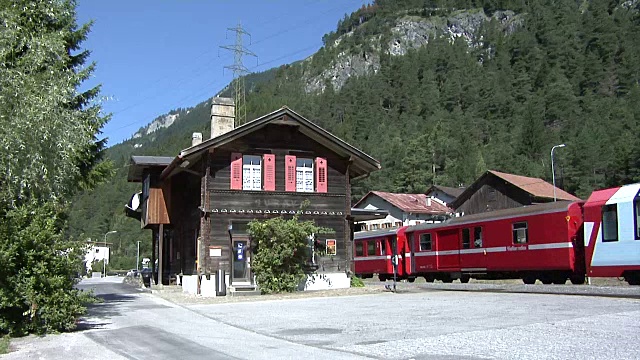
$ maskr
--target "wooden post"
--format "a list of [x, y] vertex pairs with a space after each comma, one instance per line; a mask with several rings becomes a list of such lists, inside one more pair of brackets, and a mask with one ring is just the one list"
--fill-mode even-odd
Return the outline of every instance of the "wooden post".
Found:
[[163, 285], [163, 280], [162, 282], [163, 274], [163, 265], [164, 251], [163, 247], [164, 243], [164, 225], [160, 223], [159, 228], [159, 242], [158, 249], [159, 247], [158, 254], [158, 283], [159, 285]]
[[155, 229], [152, 232], [152, 245], [151, 264], [151, 281], [155, 281], [154, 277], [155, 271], [156, 248], [156, 238], [155, 233], [157, 230], [157, 228], [153, 228]]

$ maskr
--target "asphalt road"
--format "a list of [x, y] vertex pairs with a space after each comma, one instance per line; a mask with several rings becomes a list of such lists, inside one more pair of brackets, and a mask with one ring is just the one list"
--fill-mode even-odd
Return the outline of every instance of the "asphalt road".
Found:
[[356, 296], [243, 302], [221, 304], [177, 305], [120, 283], [118, 277], [85, 281], [80, 286], [86, 289], [91, 288], [106, 301], [91, 307], [89, 316], [80, 323], [78, 332], [12, 340], [17, 351], [0, 357], [6, 359], [201, 359], [413, 359], [419, 360], [447, 359], [640, 359], [640, 300], [632, 298], [618, 298], [541, 294], [453, 291], [437, 290]]

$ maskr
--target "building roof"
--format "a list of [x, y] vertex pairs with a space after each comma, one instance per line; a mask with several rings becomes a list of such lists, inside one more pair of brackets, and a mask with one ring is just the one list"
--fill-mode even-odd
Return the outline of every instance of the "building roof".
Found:
[[452, 212], [452, 209], [451, 209], [436, 199], [431, 198], [430, 205], [428, 202], [429, 197], [424, 194], [408, 194], [392, 193], [377, 191], [371, 191], [355, 204], [353, 207], [357, 208], [359, 204], [364, 203], [365, 199], [371, 196], [377, 196], [383, 199], [395, 207], [406, 213], [427, 214], [440, 214]]
[[432, 185], [426, 192], [427, 196], [428, 195], [432, 192], [438, 190], [452, 197], [456, 198], [460, 195], [462, 194], [465, 189], [465, 188], [461, 187], [455, 188], [457, 187], [450, 187], [438, 185]]
[[150, 168], [154, 167], [161, 170], [168, 166], [172, 161], [174, 157], [156, 156], [131, 156], [130, 163], [127, 180], [130, 182], [141, 182], [144, 170]]
[[288, 126], [295, 126], [302, 133], [328, 149], [343, 157], [351, 160], [349, 171], [352, 178], [363, 176], [381, 168], [380, 163], [370, 156], [342, 140], [285, 106], [278, 110], [246, 123], [228, 132], [183, 150], [162, 173], [161, 178], [169, 177], [176, 173], [185, 162], [195, 158], [204, 152], [224, 145], [253, 132], [257, 131], [271, 123]]
[[[493, 176], [499, 178], [512, 185], [528, 193], [535, 198], [544, 199], [554, 199], [554, 186], [540, 178], [536, 178], [500, 172], [492, 170], [488, 170], [470, 186], [465, 189], [456, 199], [452, 204], [453, 208], [457, 208], [473, 194], [477, 191], [489, 176]], [[577, 197], [570, 194], [563, 190], [556, 187], [555, 196], [557, 200], [577, 201], [582, 200]]]

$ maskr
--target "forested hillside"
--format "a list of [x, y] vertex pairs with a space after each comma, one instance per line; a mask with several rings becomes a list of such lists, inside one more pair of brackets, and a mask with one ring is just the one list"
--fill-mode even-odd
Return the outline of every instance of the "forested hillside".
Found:
[[[336, 32], [324, 36], [325, 46], [310, 59], [276, 69], [253, 84], [247, 98], [248, 120], [286, 105], [381, 161], [382, 170], [353, 186], [354, 198], [369, 191], [422, 192], [432, 184], [455, 186], [470, 183], [487, 168], [551, 180], [550, 151], [553, 145], [564, 143], [568, 146], [554, 153], [557, 184], [580, 197], [586, 197], [593, 189], [640, 181], [640, 92], [640, 3], [636, 1], [499, 1], [410, 1], [378, 0], [339, 21]], [[118, 230], [123, 242], [121, 253], [135, 254], [135, 240], [145, 240], [142, 247], [149, 246], [149, 233], [140, 231], [138, 222], [124, 218], [123, 205], [139, 185], [126, 183], [127, 159], [132, 154], [173, 156], [190, 145], [191, 133], [198, 130], [209, 136], [209, 110], [206, 102], [191, 109], [180, 109], [178, 119], [172, 126], [110, 148], [107, 153], [119, 169], [111, 181], [77, 199], [70, 233], [95, 238], [111, 229]]]

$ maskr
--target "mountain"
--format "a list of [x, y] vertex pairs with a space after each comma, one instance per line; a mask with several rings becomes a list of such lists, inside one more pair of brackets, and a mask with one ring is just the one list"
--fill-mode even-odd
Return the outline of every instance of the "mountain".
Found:
[[[640, 142], [635, 138], [640, 129], [640, 5], [638, 1], [476, 0], [377, 0], [340, 20], [335, 32], [323, 36], [324, 46], [315, 54], [305, 60], [246, 77], [248, 119], [252, 119], [286, 105], [381, 161], [383, 169], [353, 185], [354, 198], [373, 190], [417, 193], [433, 184], [454, 186], [468, 184], [488, 168], [551, 180], [550, 147], [564, 142], [567, 146], [554, 153], [557, 185], [583, 198], [594, 189], [640, 181]], [[124, 245], [117, 247], [124, 262], [135, 255], [135, 240], [143, 240], [143, 253], [147, 250], [149, 233], [141, 231], [138, 223], [123, 216], [122, 207], [139, 185], [126, 183], [127, 162], [131, 155], [174, 155], [190, 145], [192, 132], [209, 133], [209, 102], [164, 114], [124, 142], [106, 150], [117, 170], [111, 180], [93, 191], [78, 195], [70, 215], [69, 235], [98, 238], [110, 229], [117, 229]]]

